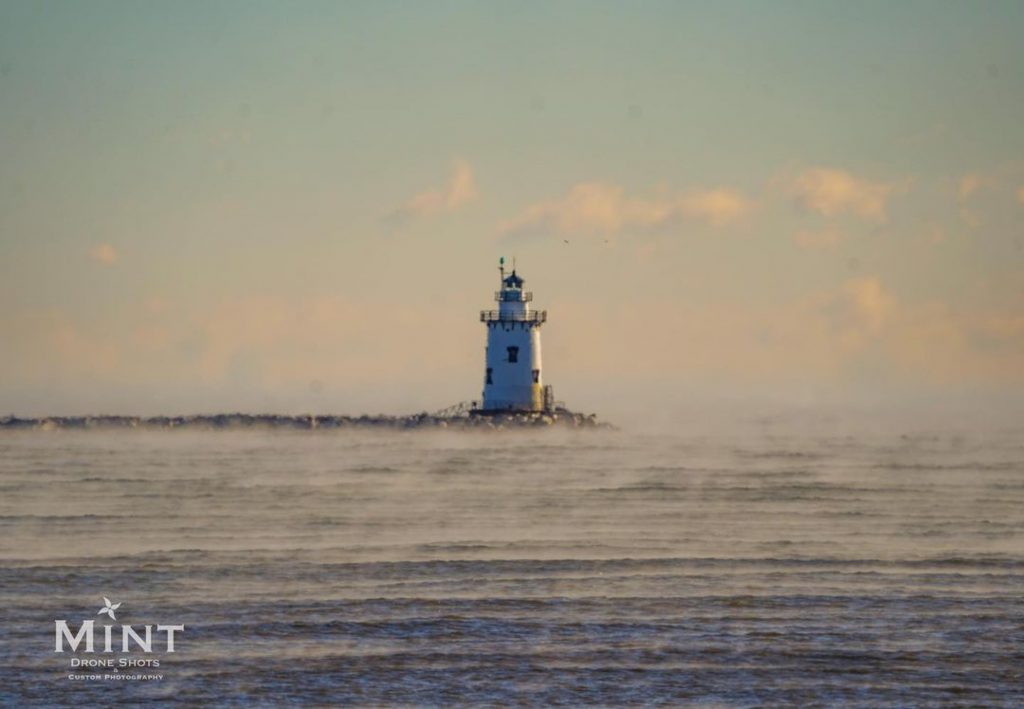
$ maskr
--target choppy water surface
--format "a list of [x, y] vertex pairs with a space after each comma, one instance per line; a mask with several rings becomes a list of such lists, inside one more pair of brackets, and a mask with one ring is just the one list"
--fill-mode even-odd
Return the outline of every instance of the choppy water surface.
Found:
[[[0, 435], [0, 700], [16, 705], [127, 701], [152, 698], [185, 703], [438, 704], [456, 703], [615, 704], [704, 702], [725, 705], [798, 703], [1022, 705], [1024, 699], [1024, 441], [1017, 431], [1000, 434], [811, 434], [767, 428], [738, 434], [646, 436], [620, 432], [499, 434], [268, 432], [25, 432]], [[121, 603], [117, 623], [185, 623], [174, 655], [160, 654], [162, 680], [69, 680], [69, 657], [54, 655], [54, 619], [96, 619], [103, 595]]]

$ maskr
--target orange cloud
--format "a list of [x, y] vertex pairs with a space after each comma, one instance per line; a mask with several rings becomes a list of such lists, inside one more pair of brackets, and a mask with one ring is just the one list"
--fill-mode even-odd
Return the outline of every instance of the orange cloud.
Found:
[[877, 277], [865, 277], [847, 281], [836, 296], [835, 303], [836, 307], [832, 309], [833, 322], [842, 330], [843, 336], [855, 342], [867, 337], [879, 335], [896, 306], [896, 300], [883, 286]]
[[965, 201], [971, 197], [982, 185], [982, 176], [977, 173], [968, 173], [961, 178], [958, 187], [958, 197], [961, 202]]
[[979, 173], [975, 172], [966, 174], [962, 177], [958, 185], [957, 192], [957, 197], [959, 205], [959, 213], [963, 222], [971, 226], [976, 227], [980, 225], [982, 221], [978, 214], [973, 211], [968, 204], [971, 199], [985, 184], [987, 179]]
[[719, 189], [696, 191], [682, 195], [679, 203], [680, 209], [685, 215], [704, 220], [713, 226], [722, 226], [735, 221], [746, 215], [751, 209], [751, 203], [736, 191], [729, 189]]
[[[0, 327], [17, 335], [0, 342], [0, 364], [12, 380], [59, 398], [94, 385], [123, 397], [142, 389], [182, 395], [183, 406], [211, 409], [263, 406], [264, 396], [280, 396], [299, 407], [310, 405], [310, 388], [345, 394], [330, 403], [353, 413], [362, 410], [400, 411], [478, 396], [483, 332], [460, 308], [424, 303], [351, 302], [332, 297], [287, 298], [259, 297], [220, 302], [188, 313], [175, 309], [156, 321], [141, 303], [121, 324], [79, 320], [58, 312], [42, 311], [29, 315], [0, 314]], [[879, 277], [867, 276], [789, 300], [671, 302], [659, 299], [611, 303], [598, 309], [587, 299], [554, 303], [559, 327], [544, 343], [553, 383], [571, 389], [572, 382], [658, 382], [659, 387], [689, 380], [743, 386], [886, 386], [905, 383], [958, 387], [967, 384], [1019, 386], [1024, 380], [1024, 309], [1019, 301], [999, 308], [971, 309], [957, 304], [901, 301]], [[408, 345], [408, 332], [417, 331], [428, 318], [445, 334], [425, 351]], [[136, 400], [158, 412], [163, 399]]]
[[111, 265], [117, 262], [119, 258], [119, 254], [114, 247], [107, 243], [102, 243], [93, 247], [90, 252], [90, 257], [97, 262], [106, 265]]
[[389, 218], [404, 221], [412, 218], [429, 216], [453, 212], [478, 197], [478, 191], [472, 166], [466, 160], [457, 160], [453, 163], [451, 177], [444, 187], [419, 193], [410, 199], [406, 204], [392, 212]]
[[886, 387], [889, 382], [957, 386], [969, 383], [1024, 383], [1024, 320], [1010, 304], [1003, 310], [970, 310], [940, 303], [907, 302], [898, 298], [878, 277], [870, 276], [846, 281], [829, 289], [780, 303], [707, 302], [698, 304], [652, 302], [621, 304], [596, 311], [588, 302], [561, 303], [558, 310], [563, 336], [548, 352], [567, 371], [590, 378], [651, 377], [664, 384], [673, 372], [701, 378], [718, 378], [723, 383], [831, 383]]
[[745, 216], [752, 208], [752, 203], [735, 190], [724, 188], [690, 191], [674, 194], [661, 192], [649, 197], [627, 195], [623, 187], [603, 182], [588, 182], [575, 185], [562, 197], [528, 206], [519, 216], [499, 226], [501, 235], [512, 236], [541, 232], [555, 232], [561, 234], [615, 234], [631, 228], [645, 229], [664, 225], [680, 219], [696, 219], [717, 227], [724, 226]]
[[845, 171], [831, 168], [812, 168], [803, 171], [791, 180], [790, 189], [800, 205], [808, 211], [827, 217], [833, 217], [849, 213], [871, 221], [882, 222], [887, 221], [887, 203], [892, 195], [907, 188], [906, 183], [885, 183], [859, 178]]
[[[200, 315], [193, 324], [202, 334], [203, 345], [198, 361], [199, 372], [204, 380], [213, 383], [228, 381], [252, 380], [254, 385], [280, 386], [290, 382], [308, 382], [313, 375], [323, 382], [389, 381], [396, 377], [433, 370], [465, 371], [468, 364], [475, 364], [473, 348], [460, 348], [457, 338], [444, 338], [437, 345], [436, 359], [425, 363], [420, 349], [406, 347], [408, 334], [429, 319], [441, 322], [446, 332], [474, 332], [474, 345], [479, 341], [478, 324], [453, 308], [445, 308], [443, 318], [428, 304], [357, 303], [334, 297], [313, 297], [294, 300], [274, 297], [253, 297], [223, 302]], [[471, 391], [476, 380], [468, 378], [468, 387]]]
[[54, 309], [41, 309], [22, 313], [8, 313], [0, 315], [0, 326], [4, 331], [17, 335], [5, 339], [0, 348], [0, 367], [11, 376], [12, 380], [29, 383], [48, 382], [63, 382], [69, 379], [90, 379], [118, 372], [124, 360], [120, 345], [93, 325], [81, 323], [65, 312]]

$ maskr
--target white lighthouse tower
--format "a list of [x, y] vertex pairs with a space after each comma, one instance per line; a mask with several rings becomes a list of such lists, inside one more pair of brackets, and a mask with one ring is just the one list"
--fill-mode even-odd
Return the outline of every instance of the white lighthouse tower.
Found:
[[546, 311], [531, 311], [532, 293], [523, 291], [524, 280], [516, 273], [515, 267], [506, 277], [503, 258], [498, 262], [502, 288], [494, 294], [499, 309], [481, 311], [481, 321], [487, 326], [486, 368], [481, 413], [516, 412], [537, 412], [553, 409], [552, 389], [543, 385], [541, 357], [540, 327], [546, 320]]

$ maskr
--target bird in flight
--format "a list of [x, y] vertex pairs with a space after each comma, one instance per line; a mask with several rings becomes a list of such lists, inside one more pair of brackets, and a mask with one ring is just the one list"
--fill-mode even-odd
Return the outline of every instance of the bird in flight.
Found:
[[99, 610], [97, 616], [106, 613], [112, 619], [117, 620], [114, 611], [119, 608], [122, 602], [112, 604], [109, 598], [103, 597], [105, 606]]

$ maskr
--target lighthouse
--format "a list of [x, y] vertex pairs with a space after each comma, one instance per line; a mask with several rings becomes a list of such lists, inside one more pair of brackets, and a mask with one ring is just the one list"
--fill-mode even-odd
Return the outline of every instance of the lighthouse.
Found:
[[480, 413], [519, 412], [538, 412], [553, 409], [553, 396], [551, 387], [543, 384], [541, 356], [540, 328], [546, 321], [546, 311], [531, 310], [532, 293], [523, 290], [524, 280], [514, 269], [506, 276], [503, 257], [499, 262], [500, 288], [495, 294], [498, 310], [482, 310], [480, 318], [487, 328], [487, 339], [483, 399]]

